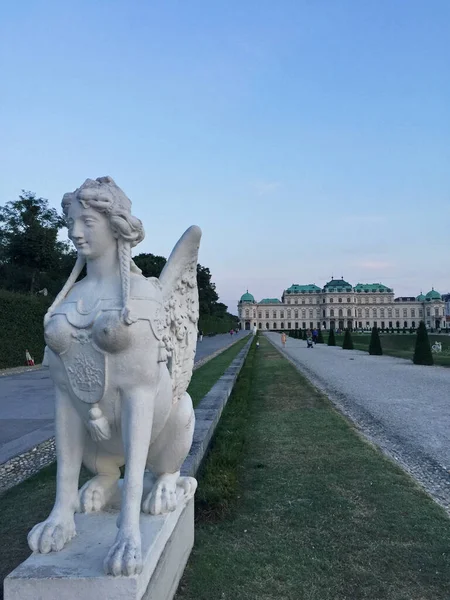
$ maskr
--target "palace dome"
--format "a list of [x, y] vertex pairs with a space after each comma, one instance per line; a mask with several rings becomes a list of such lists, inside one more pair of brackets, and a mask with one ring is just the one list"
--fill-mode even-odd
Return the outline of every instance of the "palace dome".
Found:
[[247, 289], [247, 292], [242, 295], [240, 299], [240, 302], [245, 302], [254, 303], [255, 301], [254, 296], [250, 293], [249, 293]]
[[436, 291], [435, 291], [433, 287], [432, 290], [427, 293], [425, 298], [428, 300], [441, 300], [441, 295]]

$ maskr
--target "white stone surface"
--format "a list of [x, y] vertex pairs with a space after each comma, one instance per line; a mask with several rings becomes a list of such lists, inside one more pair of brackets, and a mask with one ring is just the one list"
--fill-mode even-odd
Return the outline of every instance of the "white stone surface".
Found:
[[116, 535], [117, 511], [86, 514], [77, 514], [75, 518], [78, 534], [61, 552], [46, 554], [33, 554], [4, 580], [5, 600], [142, 600], [170, 600], [174, 595], [194, 542], [194, 502], [192, 498], [186, 505], [180, 503], [176, 510], [165, 515], [155, 516], [141, 514], [140, 521], [144, 567], [142, 572], [129, 577], [105, 575], [103, 569], [103, 560]]
[[[76, 534], [75, 511], [87, 513], [102, 511], [117, 493], [121, 467], [126, 465], [118, 530], [115, 537], [100, 530], [104, 521], [99, 520], [95, 530], [100, 540], [106, 535], [112, 547], [103, 555], [105, 572], [117, 576], [132, 576], [140, 573], [144, 565], [141, 543], [140, 512], [158, 515], [174, 511], [194, 495], [197, 483], [192, 477], [182, 477], [179, 472], [192, 444], [195, 418], [191, 399], [186, 391], [192, 374], [197, 337], [198, 301], [196, 270], [201, 231], [196, 225], [189, 228], [175, 246], [159, 279], [144, 277], [131, 259], [131, 249], [145, 237], [142, 223], [131, 214], [131, 202], [110, 177], [88, 180], [74, 192], [65, 195], [62, 204], [71, 238], [79, 254], [73, 272], [50, 308], [44, 320], [48, 363], [55, 386], [55, 431], [57, 462], [57, 492], [54, 506], [47, 520], [36, 525], [28, 536], [29, 548], [40, 553], [59, 552]], [[82, 462], [95, 476], [79, 490], [77, 485]], [[150, 491], [143, 496], [144, 472], [147, 468], [154, 476]], [[78, 532], [77, 544], [83, 549], [84, 530]], [[75, 282], [86, 265], [86, 277]]]

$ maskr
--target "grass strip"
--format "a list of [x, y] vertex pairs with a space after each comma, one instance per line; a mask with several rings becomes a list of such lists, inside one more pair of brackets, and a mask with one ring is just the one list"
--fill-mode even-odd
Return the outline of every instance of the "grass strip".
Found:
[[[270, 600], [274, 598], [286, 600], [448, 600], [450, 596], [450, 521], [444, 511], [432, 501], [410, 477], [363, 439], [342, 415], [335, 410], [327, 398], [310, 385], [308, 381], [263, 338], [259, 348], [250, 353], [222, 419], [200, 481], [197, 502], [200, 506], [196, 528], [196, 543], [177, 594], [177, 600]], [[229, 460], [228, 444], [240, 446]], [[227, 487], [223, 482], [222, 467], [226, 473]], [[222, 508], [220, 493], [225, 491]]]
[[[34, 525], [47, 517], [52, 508], [56, 490], [56, 464], [52, 464], [42, 470], [34, 476], [13, 488], [0, 497], [0, 581], [29, 556], [30, 552], [27, 543], [27, 534]], [[188, 389], [195, 406], [202, 399], [224, 372], [248, 340], [247, 336], [235, 344], [194, 372]], [[80, 486], [84, 484], [91, 476], [87, 470], [83, 468], [80, 477]], [[3, 586], [0, 588], [0, 599], [3, 599]]]
[[[383, 354], [410, 360], [412, 361], [414, 353], [416, 338], [416, 334], [404, 333], [393, 334], [380, 333], [380, 338]], [[450, 367], [450, 340], [449, 336], [438, 334], [428, 334], [428, 338], [431, 345], [436, 341], [441, 342], [442, 346], [442, 352], [433, 354], [434, 363], [439, 366]], [[370, 339], [370, 334], [362, 333], [352, 333], [352, 337], [354, 349], [368, 352]], [[342, 346], [344, 334], [335, 334], [337, 346]], [[327, 343], [328, 337], [328, 333], [323, 331], [324, 342]]]

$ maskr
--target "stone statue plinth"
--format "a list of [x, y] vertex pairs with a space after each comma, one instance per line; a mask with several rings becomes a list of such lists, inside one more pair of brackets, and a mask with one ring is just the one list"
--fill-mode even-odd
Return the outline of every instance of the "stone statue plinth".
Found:
[[4, 580], [4, 600], [101, 600], [172, 600], [194, 543], [194, 502], [192, 498], [187, 504], [179, 503], [175, 511], [156, 516], [141, 514], [140, 523], [143, 567], [140, 574], [116, 577], [105, 574], [103, 566], [104, 559], [117, 533], [118, 509], [87, 514], [76, 514], [75, 521], [78, 535], [61, 551], [44, 554], [34, 553]]

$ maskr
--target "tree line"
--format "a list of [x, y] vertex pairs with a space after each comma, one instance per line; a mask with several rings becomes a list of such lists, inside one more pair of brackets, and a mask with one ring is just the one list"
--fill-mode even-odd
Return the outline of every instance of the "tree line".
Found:
[[[50, 207], [48, 200], [39, 197], [33, 192], [23, 190], [18, 199], [7, 203], [0, 209], [0, 287], [6, 290], [33, 295], [40, 293], [54, 297], [59, 292], [71, 271], [76, 259], [76, 252], [69, 243], [58, 239], [58, 232], [66, 226], [63, 216], [59, 215], [56, 209]], [[238, 318], [227, 312], [227, 306], [220, 302], [209, 268], [197, 264], [197, 281], [199, 293], [200, 315], [200, 324], [202, 320], [221, 324], [218, 319], [225, 322], [219, 328], [226, 331], [230, 323], [236, 324]], [[142, 253], [133, 258], [145, 277], [159, 277], [167, 258], [149, 253]]]

